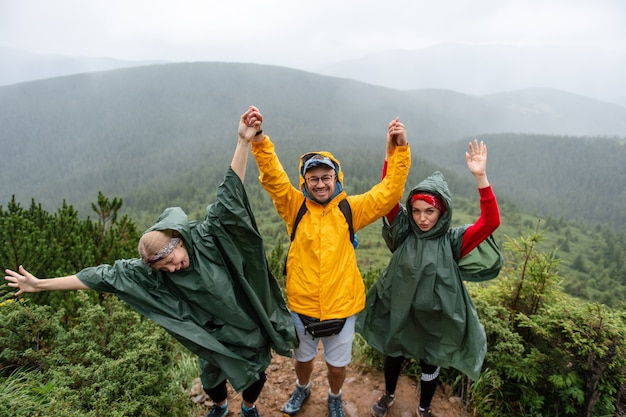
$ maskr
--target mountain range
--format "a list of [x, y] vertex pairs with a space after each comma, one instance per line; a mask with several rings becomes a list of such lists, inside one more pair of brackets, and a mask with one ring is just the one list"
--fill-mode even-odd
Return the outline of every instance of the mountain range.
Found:
[[313, 70], [321, 74], [354, 79], [373, 84], [404, 90], [432, 88], [445, 89], [475, 95], [484, 95], [530, 88], [547, 88], [560, 90], [626, 106], [626, 84], [623, 76], [626, 72], [626, 54], [597, 48], [574, 46], [529, 46], [497, 45], [440, 44], [434, 46], [412, 50], [392, 50], [366, 56], [356, 59], [322, 65]]
[[12, 48], [0, 47], [0, 86], [35, 80], [50, 78], [60, 76], [129, 67], [146, 65], [166, 62], [162, 60], [136, 61], [130, 61], [104, 57], [92, 57], [70, 56], [55, 54], [37, 54]]
[[626, 227], [625, 167], [626, 107], [552, 89], [531, 89], [481, 96], [431, 89], [405, 91], [293, 69], [266, 65], [200, 62], [196, 63], [159, 64], [57, 77], [0, 86], [0, 147], [4, 157], [0, 169], [0, 204], [4, 205], [13, 195], [24, 204], [34, 200], [51, 209], [60, 206], [63, 199], [87, 213], [98, 192], [123, 198], [125, 206], [132, 210], [160, 212], [164, 205], [199, 205], [206, 202], [205, 191], [212, 192], [228, 164], [234, 146], [239, 115], [251, 104], [259, 106], [266, 119], [263, 128], [271, 137], [290, 175], [296, 175], [297, 156], [312, 150], [330, 149], [340, 158], [356, 192], [379, 179], [387, 123], [397, 116], [406, 124], [415, 161], [409, 185], [438, 167], [457, 180], [456, 192], [475, 193], [463, 162], [468, 138], [485, 138], [490, 144], [490, 176], [499, 193], [522, 208], [588, 223], [606, 222], [623, 231]]
[[[390, 50], [353, 59], [300, 65], [292, 68], [329, 76], [350, 79], [385, 87], [402, 90], [426, 89], [449, 90], [472, 95], [486, 95], [532, 88], [543, 88], [554, 89], [626, 106], [626, 85], [623, 81], [623, 75], [626, 71], [626, 54], [599, 48], [575, 46], [474, 45], [445, 43], [412, 50]], [[163, 59], [130, 61], [103, 57], [97, 58], [30, 53], [26, 51], [0, 47], [0, 85], [4, 85], [65, 75], [161, 63], [173, 63]]]

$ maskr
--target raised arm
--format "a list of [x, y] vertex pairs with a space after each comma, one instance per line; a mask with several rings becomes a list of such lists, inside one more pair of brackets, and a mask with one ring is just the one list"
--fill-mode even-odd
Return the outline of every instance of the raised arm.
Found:
[[470, 142], [468, 151], [466, 151], [466, 161], [469, 170], [476, 179], [478, 188], [485, 188], [490, 185], [486, 174], [487, 156], [487, 147], [482, 140], [480, 143], [475, 138], [474, 143]]
[[16, 297], [26, 292], [36, 292], [58, 290], [86, 290], [90, 288], [81, 282], [76, 275], [45, 279], [40, 279], [31, 274], [20, 265], [17, 272], [9, 269], [5, 269], [5, 279], [10, 287], [19, 289], [15, 294]]
[[261, 128], [262, 120], [262, 115], [256, 107], [250, 106], [247, 111], [242, 114], [239, 121], [238, 134], [238, 140], [231, 164], [231, 167], [240, 178], [243, 183], [244, 181], [248, 156], [251, 141], [260, 141], [264, 139]]
[[[387, 169], [387, 162], [389, 158], [395, 151], [396, 146], [405, 146], [408, 142], [405, 126], [399, 121], [399, 118], [396, 118], [388, 124], [387, 141], [386, 153], [382, 173], [382, 178], [385, 178]], [[400, 203], [398, 202], [386, 216], [390, 224], [397, 214], [400, 208]]]
[[480, 197], [480, 215], [476, 222], [467, 229], [463, 236], [460, 256], [463, 257], [476, 247], [499, 227], [500, 223], [500, 216], [497, 201], [486, 175], [487, 151], [487, 147], [481, 140], [480, 144], [476, 139], [469, 143], [469, 151], [466, 152], [466, 160], [468, 168], [476, 180]]

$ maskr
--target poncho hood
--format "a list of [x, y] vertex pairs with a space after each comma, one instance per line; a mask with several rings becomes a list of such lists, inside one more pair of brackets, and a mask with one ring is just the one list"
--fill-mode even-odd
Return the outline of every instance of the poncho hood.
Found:
[[183, 241], [187, 242], [191, 242], [191, 230], [187, 214], [179, 207], [170, 207], [165, 209], [157, 219], [155, 224], [145, 230], [143, 234], [152, 231], [159, 230], [157, 231], [169, 230], [173, 230], [179, 233], [182, 237]]
[[428, 238], [440, 236], [449, 230], [452, 220], [452, 199], [448, 185], [442, 173], [437, 171], [422, 181], [410, 191], [406, 201], [406, 207], [410, 214], [411, 202], [413, 195], [423, 193], [433, 195], [438, 197], [442, 200], [446, 207], [446, 211], [442, 213], [436, 225], [431, 229], [426, 232], [421, 231], [410, 215], [408, 217], [411, 225], [412, 231], [422, 238]]

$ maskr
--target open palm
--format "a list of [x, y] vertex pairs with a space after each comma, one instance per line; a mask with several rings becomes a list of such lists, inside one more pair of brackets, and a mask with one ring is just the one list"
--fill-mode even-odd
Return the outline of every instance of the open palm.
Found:
[[466, 160], [469, 171], [474, 175], [484, 175], [486, 171], [487, 157], [487, 147], [482, 140], [480, 144], [476, 138], [473, 143], [471, 141], [469, 144], [469, 150], [466, 154]]

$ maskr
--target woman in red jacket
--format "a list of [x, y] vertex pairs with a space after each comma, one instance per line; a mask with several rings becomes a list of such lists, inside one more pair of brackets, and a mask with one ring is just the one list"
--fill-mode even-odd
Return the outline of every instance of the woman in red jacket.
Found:
[[367, 294], [366, 309], [358, 316], [357, 329], [372, 347], [384, 354], [385, 392], [371, 408], [373, 417], [384, 417], [393, 403], [396, 384], [405, 358], [419, 359], [422, 372], [418, 416], [434, 416], [430, 404], [438, 383], [440, 367], [454, 367], [474, 379], [478, 379], [486, 351], [486, 338], [472, 302], [462, 282], [465, 276], [459, 261], [493, 233], [500, 223], [498, 206], [486, 174], [487, 146], [475, 139], [466, 153], [467, 166], [475, 178], [479, 190], [481, 213], [479, 219], [472, 225], [451, 228], [452, 200], [446, 181], [441, 172], [436, 172], [413, 189], [407, 198], [405, 208], [398, 204], [384, 219], [383, 237], [393, 253], [389, 264]]

